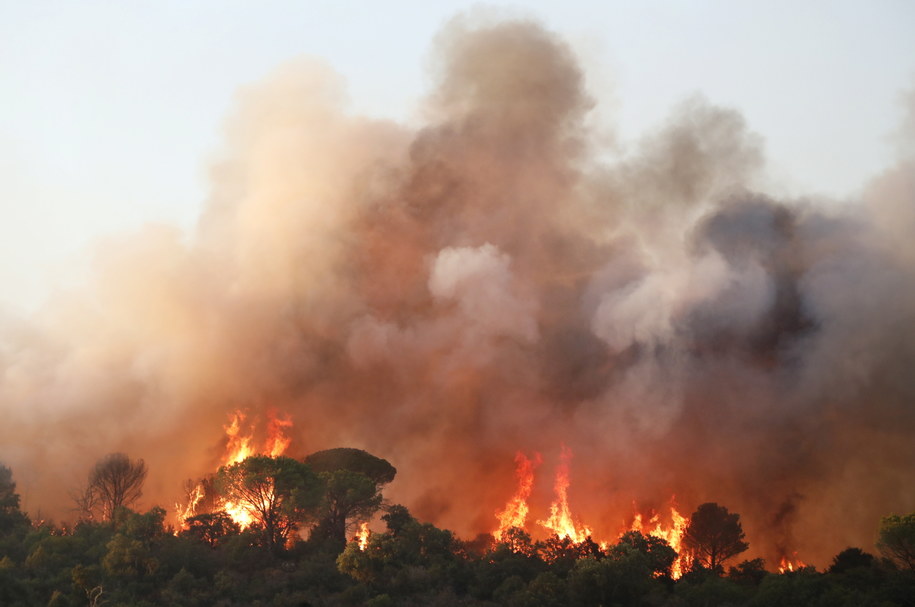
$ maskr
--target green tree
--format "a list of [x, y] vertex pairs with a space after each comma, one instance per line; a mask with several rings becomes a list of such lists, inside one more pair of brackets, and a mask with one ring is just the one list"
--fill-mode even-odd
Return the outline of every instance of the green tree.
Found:
[[240, 527], [224, 510], [192, 516], [184, 521], [187, 527], [179, 534], [183, 537], [193, 537], [214, 548], [231, 535], [237, 535], [240, 531]]
[[165, 537], [164, 521], [166, 513], [162, 507], [155, 507], [145, 514], [136, 513], [124, 508], [119, 509], [115, 514], [117, 532], [107, 545], [108, 550], [102, 560], [102, 564], [106, 572], [113, 576], [128, 577], [140, 577], [152, 575], [158, 568], [160, 563], [155, 550]]
[[147, 467], [142, 459], [132, 460], [124, 453], [111, 453], [98, 461], [90, 472], [86, 488], [80, 496], [76, 497], [76, 501], [83, 517], [90, 519], [98, 517], [104, 520], [111, 520], [118, 508], [131, 506], [141, 497], [143, 484], [147, 474]]
[[[16, 485], [12, 478], [12, 470], [4, 465], [0, 464], [0, 538], [11, 534], [15, 531], [23, 531], [29, 528], [29, 520], [27, 515], [20, 510], [20, 497], [16, 492]], [[0, 543], [0, 559], [4, 555], [2, 543]]]
[[400, 504], [394, 504], [387, 508], [386, 513], [381, 518], [385, 523], [390, 533], [395, 537], [399, 535], [407, 525], [415, 521], [407, 508]]
[[882, 554], [900, 566], [915, 571], [915, 512], [904, 516], [892, 515], [882, 518], [878, 531], [877, 547]]
[[677, 557], [677, 553], [664, 539], [649, 535], [644, 535], [638, 531], [630, 531], [623, 534], [617, 544], [611, 550], [611, 554], [618, 553], [624, 548], [634, 549], [644, 554], [647, 558], [649, 566], [655, 575], [669, 576], [671, 568]]
[[[459, 545], [450, 531], [439, 529], [428, 523], [424, 524], [411, 517], [408, 522], [403, 522], [403, 517], [398, 515], [397, 520], [401, 523], [395, 536], [392, 532], [371, 535], [365, 550], [361, 550], [356, 542], [350, 542], [337, 559], [338, 570], [378, 592], [385, 592], [395, 596], [442, 590], [452, 581], [450, 571], [456, 566], [458, 559], [456, 552]], [[405, 514], [405, 509], [398, 514]]]
[[352, 523], [367, 520], [377, 512], [383, 503], [382, 486], [392, 481], [396, 474], [396, 469], [387, 461], [362, 450], [350, 448], [335, 448], [314, 453], [305, 458], [305, 463], [320, 475], [325, 484], [325, 500], [320, 521], [313, 533], [315, 537], [328, 539], [340, 549], [345, 545], [348, 528]]
[[569, 604], [584, 606], [637, 605], [647, 603], [646, 596], [658, 587], [659, 582], [654, 578], [647, 556], [638, 550], [624, 545], [623, 549], [604, 559], [585, 558], [578, 560], [568, 577], [568, 587], [571, 600]]
[[250, 513], [256, 524], [262, 531], [266, 545], [273, 550], [281, 550], [300, 523], [312, 518], [321, 501], [322, 485], [320, 480], [310, 467], [294, 459], [285, 457], [273, 457], [258, 455], [219, 469], [216, 479], [217, 490], [225, 498], [243, 507]]

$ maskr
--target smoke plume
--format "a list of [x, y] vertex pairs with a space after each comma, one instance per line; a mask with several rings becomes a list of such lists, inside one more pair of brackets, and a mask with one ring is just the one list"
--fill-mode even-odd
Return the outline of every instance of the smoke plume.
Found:
[[82, 484], [93, 462], [113, 450], [146, 459], [150, 472], [143, 503], [172, 505], [185, 479], [212, 472], [219, 459], [227, 413], [240, 408], [257, 420], [271, 407], [293, 416], [294, 456], [336, 446], [360, 447], [391, 461], [400, 470], [387, 495], [419, 516], [467, 537], [496, 528], [495, 514], [514, 493], [514, 452], [544, 454], [531, 499], [532, 519], [545, 518], [562, 444], [574, 450], [569, 504], [601, 536], [614, 536], [637, 508], [663, 508], [673, 494], [684, 511], [713, 500], [741, 514], [753, 554], [773, 559], [788, 549], [821, 566], [848, 544], [870, 549], [880, 515], [915, 509], [915, 240], [915, 155], [903, 147], [898, 165], [875, 179], [857, 203], [776, 199], [762, 190], [765, 165], [760, 142], [737, 113], [698, 98], [685, 101], [666, 122], [631, 148], [606, 150], [586, 122], [594, 102], [570, 47], [541, 26], [529, 21], [483, 22], [458, 17], [436, 38], [435, 85], [424, 105], [427, 122], [419, 129], [347, 114], [343, 84], [330, 69], [312, 60], [296, 60], [239, 93], [204, 212], [193, 235], [162, 224], [110, 239], [95, 249], [86, 286], [59, 294], [29, 320], [5, 318], [0, 326], [0, 459], [13, 468], [26, 507], [60, 519], [70, 517], [68, 491]]

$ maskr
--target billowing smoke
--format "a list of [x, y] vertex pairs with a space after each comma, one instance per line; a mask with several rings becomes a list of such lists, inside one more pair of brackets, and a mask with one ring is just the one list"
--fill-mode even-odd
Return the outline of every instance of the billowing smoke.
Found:
[[561, 444], [573, 448], [571, 506], [599, 535], [612, 536], [638, 508], [663, 508], [673, 494], [686, 513], [703, 501], [717, 501], [742, 515], [753, 553], [771, 558], [788, 549], [821, 566], [848, 544], [870, 548], [880, 515], [915, 509], [915, 155], [904, 149], [898, 165], [876, 179], [858, 203], [776, 199], [762, 191], [764, 162], [759, 141], [737, 113], [693, 98], [632, 149], [605, 149], [588, 125], [593, 102], [570, 47], [533, 22], [480, 23], [459, 17], [437, 37], [436, 83], [425, 105], [426, 126], [417, 130], [346, 113], [342, 82], [332, 71], [312, 61], [294, 61], [240, 94], [221, 159], [212, 169], [212, 192], [194, 235], [157, 225], [98, 246], [86, 288], [60, 294], [29, 321], [4, 319], [0, 355], [0, 459], [12, 467], [28, 508], [65, 519], [70, 498], [95, 460], [113, 450], [144, 458], [151, 469], [144, 504], [173, 504], [184, 480], [211, 472], [220, 458], [226, 414], [240, 407], [256, 420], [273, 407], [294, 417], [294, 455], [335, 446], [359, 447], [392, 461], [400, 472], [387, 495], [423, 517], [467, 537], [495, 529], [495, 513], [514, 492], [513, 457], [517, 450], [544, 454], [531, 500], [532, 519], [545, 517]]

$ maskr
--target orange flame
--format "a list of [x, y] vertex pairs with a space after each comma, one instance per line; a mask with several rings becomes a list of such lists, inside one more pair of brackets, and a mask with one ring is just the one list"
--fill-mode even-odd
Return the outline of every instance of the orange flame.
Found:
[[182, 507], [179, 502], [175, 504], [176, 509], [177, 527], [175, 527], [179, 530], [187, 528], [187, 519], [196, 515], [196, 507], [204, 496], [204, 491], [202, 483], [197, 483], [191, 491], [188, 497], [188, 501], [187, 505]]
[[678, 556], [671, 568], [671, 577], [678, 580], [690, 565], [688, 556], [681, 553], [682, 539], [688, 525], [688, 519], [679, 513], [673, 504], [670, 508], [670, 523], [667, 527], [661, 522], [660, 517], [657, 513], [653, 514], [646, 525], [641, 514], [636, 514], [630, 529], [664, 540], [677, 552]]
[[553, 532], [560, 538], [568, 538], [577, 543], [581, 542], [590, 537], [592, 533], [591, 529], [574, 521], [568, 503], [569, 467], [573, 452], [563, 444], [561, 451], [560, 462], [558, 466], [554, 488], [556, 495], [556, 499], [552, 504], [550, 509], [551, 513], [549, 519], [537, 521], [538, 524]]
[[[570, 463], [573, 455], [571, 450], [563, 444], [554, 487], [556, 498], [551, 506], [549, 518], [536, 522], [561, 539], [566, 538], [580, 544], [592, 535], [592, 530], [574, 519], [571, 514], [568, 497]], [[649, 518], [637, 513], [628, 529], [665, 540], [678, 555], [671, 568], [671, 577], [678, 580], [691, 565], [691, 559], [688, 554], [681, 554], [683, 537], [688, 525], [688, 519], [679, 512], [672, 497], [669, 519], [663, 522], [659, 514], [653, 512]], [[540, 454], [535, 453], [534, 459], [528, 459], [523, 453], [517, 452], [515, 459], [518, 488], [515, 494], [502, 510], [495, 514], [500, 526], [492, 533], [496, 541], [502, 541], [510, 527], [524, 528], [529, 512], [528, 500], [533, 486], [535, 468], [541, 464]], [[609, 550], [612, 541], [604, 541], [599, 544], [601, 550]]]
[[493, 534], [496, 541], [501, 541], [504, 533], [512, 527], [524, 528], [529, 510], [527, 500], [531, 493], [534, 477], [534, 470], [541, 462], [540, 453], [535, 453], [533, 461], [527, 458], [520, 450], [515, 456], [516, 474], [518, 481], [518, 490], [502, 511], [496, 512], [496, 517], [499, 521], [499, 527]]
[[[246, 415], [243, 411], [237, 410], [229, 415], [229, 424], [224, 426], [227, 442], [221, 465], [225, 466], [238, 463], [255, 454], [264, 454], [274, 458], [282, 455], [291, 443], [291, 439], [286, 433], [286, 429], [291, 428], [293, 423], [289, 416], [284, 414], [277, 415], [273, 410], [268, 411], [267, 436], [263, 450], [257, 451], [253, 446], [255, 430], [253, 423], [244, 427]], [[205, 495], [204, 486], [201, 481], [191, 492], [186, 506], [176, 505], [177, 530], [187, 529], [186, 520], [197, 514], [196, 508]], [[252, 509], [244, 505], [227, 500], [220, 500], [216, 508], [223, 510], [243, 529], [249, 527], [255, 519]]]
[[371, 533], [369, 529], [369, 525], [368, 522], [362, 522], [359, 529], [356, 534], [354, 541], [358, 542], [358, 546], [361, 551], [365, 551]]
[[795, 552], [792, 557], [782, 556], [778, 568], [778, 572], [781, 574], [797, 571], [807, 566], [806, 564], [797, 558], [797, 553]]
[[224, 429], [227, 437], [226, 454], [222, 463], [224, 465], [231, 465], [242, 461], [255, 453], [251, 445], [253, 438], [253, 427], [249, 427], [246, 434], [242, 434], [242, 424], [247, 416], [240, 410], [236, 410], [233, 414], [230, 414], [230, 423]]
[[292, 427], [293, 423], [290, 417], [284, 413], [278, 416], [276, 412], [272, 409], [268, 411], [268, 436], [264, 452], [272, 457], [277, 457], [283, 454], [289, 446], [291, 442], [291, 438], [286, 435], [285, 429]]

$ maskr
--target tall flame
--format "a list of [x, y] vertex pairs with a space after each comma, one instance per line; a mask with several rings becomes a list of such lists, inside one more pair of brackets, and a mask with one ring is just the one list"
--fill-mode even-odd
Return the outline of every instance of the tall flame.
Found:
[[590, 537], [592, 533], [591, 529], [575, 521], [572, 517], [568, 502], [569, 468], [572, 457], [572, 451], [563, 444], [561, 451], [560, 462], [557, 471], [554, 488], [557, 499], [551, 504], [550, 511], [551, 513], [549, 519], [537, 521], [538, 524], [551, 531], [561, 538], [568, 538], [577, 543], [581, 542]]
[[[289, 415], [278, 414], [273, 410], [268, 411], [267, 434], [263, 449], [259, 451], [254, 448], [255, 424], [245, 425], [246, 415], [243, 411], [237, 410], [229, 415], [229, 423], [223, 426], [226, 438], [225, 451], [220, 465], [225, 466], [238, 463], [253, 455], [262, 454], [277, 457], [283, 454], [291, 443], [291, 439], [285, 431], [293, 425]], [[204, 482], [198, 482], [189, 494], [186, 507], [176, 503], [177, 530], [187, 528], [186, 520], [197, 514], [197, 507], [205, 495]], [[250, 507], [227, 500], [219, 500], [215, 509], [223, 510], [243, 529], [248, 527], [255, 521], [255, 515]]]
[[370, 535], [369, 524], [368, 522], [362, 522], [355, 536], [354, 541], [358, 542], [358, 546], [360, 550], [364, 551], [366, 549]]
[[187, 519], [195, 515], [197, 506], [204, 497], [204, 491], [202, 483], [196, 483], [190, 491], [188, 495], [188, 502], [184, 507], [179, 503], [174, 504], [176, 508], [177, 528], [178, 530], [186, 528], [187, 524]]
[[527, 502], [532, 490], [534, 478], [534, 469], [541, 464], [541, 458], [539, 453], [535, 453], [533, 460], [527, 458], [520, 450], [515, 456], [516, 474], [518, 481], [518, 488], [515, 494], [506, 505], [504, 509], [496, 513], [496, 517], [499, 521], [499, 527], [493, 534], [496, 541], [501, 541], [504, 533], [512, 527], [524, 528], [529, 511], [529, 507]]
[[277, 457], [283, 454], [286, 450], [291, 442], [291, 438], [285, 434], [285, 429], [292, 427], [293, 423], [290, 417], [286, 414], [278, 414], [272, 409], [268, 411], [268, 435], [265, 447], [264, 452], [272, 457]]
[[670, 524], [666, 526], [660, 519], [660, 514], [654, 513], [646, 524], [641, 514], [636, 514], [630, 529], [664, 540], [676, 551], [678, 555], [671, 568], [671, 577], [678, 580], [688, 568], [690, 564], [688, 555], [681, 553], [682, 540], [689, 522], [687, 518], [680, 514], [674, 505], [670, 506]]
[[253, 427], [249, 427], [247, 433], [243, 433], [242, 428], [242, 424], [245, 420], [246, 416], [241, 410], [237, 410], [230, 415], [230, 424], [224, 427], [227, 439], [226, 454], [221, 465], [230, 465], [242, 461], [248, 457], [255, 454], [251, 444], [253, 440]]

